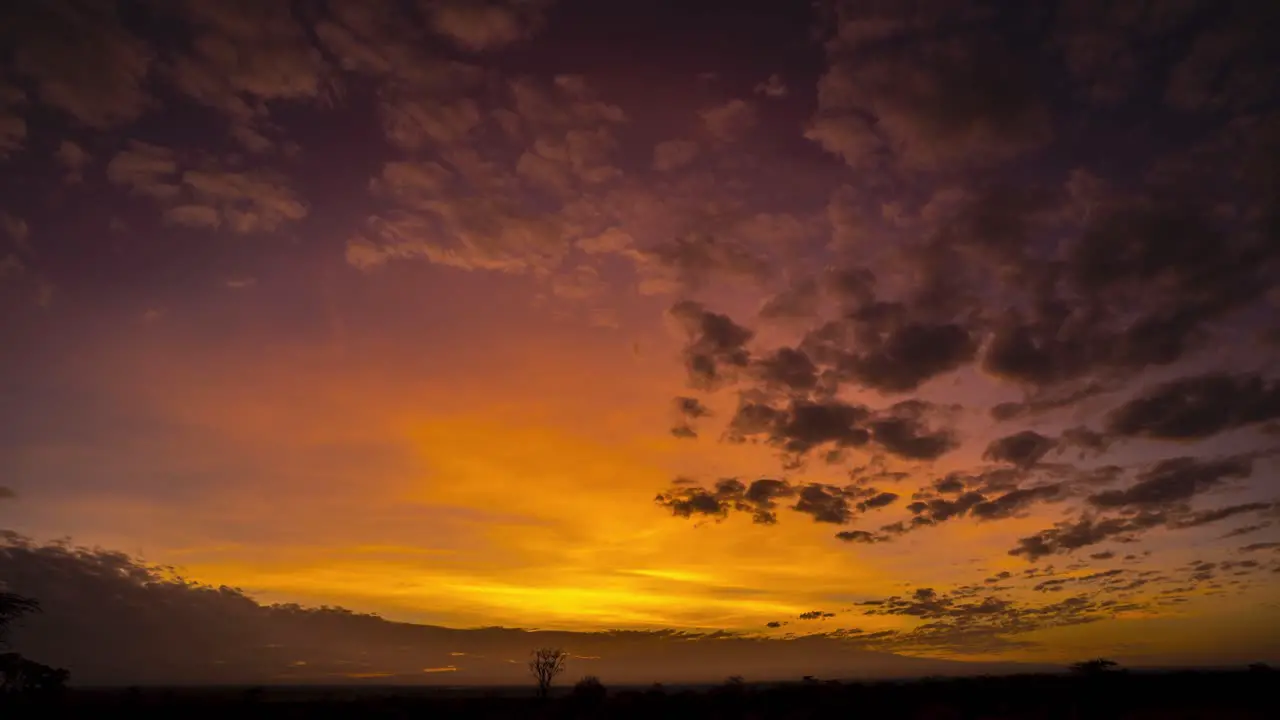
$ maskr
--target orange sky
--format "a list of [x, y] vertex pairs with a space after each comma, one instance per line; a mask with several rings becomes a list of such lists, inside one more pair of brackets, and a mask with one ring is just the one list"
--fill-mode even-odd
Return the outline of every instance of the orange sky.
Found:
[[[502, 3], [484, 17], [442, 1], [411, 11], [332, 1], [314, 15], [196, 3], [167, 16], [176, 45], [110, 5], [67, 44], [33, 11], [0, 78], [0, 170], [7, 178], [0, 249], [6, 418], [0, 426], [0, 527], [31, 537], [115, 549], [206, 584], [238, 586], [260, 601], [339, 605], [399, 620], [453, 627], [724, 630], [779, 639], [842, 629], [900, 633], [869, 648], [936, 657], [1064, 662], [1098, 654], [1154, 663], [1241, 661], [1280, 650], [1276, 422], [1280, 416], [1273, 315], [1279, 303], [1273, 170], [1240, 157], [1276, 157], [1274, 93], [1199, 87], [1195, 44], [1160, 71], [1122, 23], [1061, 12], [1039, 51], [1017, 41], [1017, 12], [996, 21], [834, 2], [766, 14], [723, 8], [699, 17], [623, 2], [614, 16], [568, 2]], [[1142, 76], [1106, 85], [1070, 41], [1104, 27]], [[1218, 33], [1243, 63], [1254, 56], [1235, 13], [1200, 26], [1172, 12], [1170, 34]], [[86, 76], [39, 59], [84, 44], [110, 49]], [[761, 478], [787, 481], [766, 524], [745, 489]], [[830, 523], [802, 505], [805, 492], [831, 492], [847, 514]], [[852, 413], [842, 426], [800, 416], [804, 408]], [[228, 69], [218, 45], [258, 48]], [[675, 397], [697, 398], [701, 411], [680, 416]], [[963, 489], [943, 490], [948, 473], [966, 474]], [[1087, 473], [1114, 464], [1106, 482]], [[885, 492], [884, 507], [857, 506]]]

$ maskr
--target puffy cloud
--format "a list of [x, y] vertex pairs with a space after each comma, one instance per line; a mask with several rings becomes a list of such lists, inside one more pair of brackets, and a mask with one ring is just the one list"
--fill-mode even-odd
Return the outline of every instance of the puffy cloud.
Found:
[[549, 3], [545, 0], [435, 0], [425, 4], [434, 30], [447, 37], [460, 48], [472, 52], [480, 52], [499, 49], [530, 37], [542, 27], [545, 8]]
[[236, 233], [251, 233], [272, 231], [306, 216], [308, 209], [281, 177], [265, 170], [235, 171], [212, 168], [180, 169], [179, 156], [169, 148], [133, 141], [127, 148], [117, 153], [107, 165], [107, 176], [112, 183], [128, 187], [132, 192], [147, 196], [165, 205], [165, 216], [170, 222], [195, 227], [224, 227]]
[[1280, 418], [1280, 382], [1269, 381], [1257, 375], [1233, 375], [1222, 373], [1211, 373], [1168, 382], [1149, 389], [1114, 410], [1108, 418], [1107, 431], [1120, 436], [1186, 440], [1206, 437], [1228, 430]]
[[115, 155], [108, 163], [106, 173], [110, 182], [128, 187], [132, 192], [163, 201], [175, 198], [180, 194], [181, 188], [177, 182], [178, 168], [176, 153], [169, 148], [131, 140], [129, 146]]
[[772, 274], [772, 268], [766, 257], [754, 251], [735, 239], [717, 237], [706, 233], [695, 232], [668, 239], [643, 251], [658, 264], [671, 270], [682, 287], [692, 290], [702, 289], [716, 276], [742, 277], [761, 282]]
[[105, 128], [126, 123], [138, 118], [155, 103], [144, 87], [153, 62], [152, 50], [123, 26], [115, 11], [116, 4], [81, 0], [52, 0], [31, 8], [7, 8], [0, 23], [1, 31], [13, 44], [13, 70], [31, 79], [41, 102], [67, 114], [77, 122], [92, 128]]
[[[620, 171], [611, 162], [616, 143], [611, 127], [627, 120], [620, 108], [597, 100], [582, 77], [565, 75], [546, 81], [521, 77], [506, 83], [506, 94], [492, 93], [511, 107], [489, 108], [475, 98], [457, 95], [458, 87], [431, 88], [428, 79], [400, 79], [391, 74], [383, 99], [387, 136], [399, 149], [410, 152], [434, 147], [433, 159], [401, 159], [386, 163], [370, 189], [387, 207], [369, 218], [365, 231], [348, 241], [348, 261], [366, 269], [392, 258], [420, 258], [454, 267], [518, 273], [555, 274], [576, 245], [589, 254], [618, 253], [640, 260], [627, 229], [601, 196], [602, 185], [618, 179]], [[498, 130], [518, 147], [513, 161], [500, 143], [479, 142], [478, 138]]]
[[190, 1], [165, 8], [186, 23], [191, 34], [190, 44], [168, 65], [167, 74], [178, 89], [193, 100], [224, 113], [231, 122], [231, 135], [250, 151], [265, 151], [274, 145], [263, 133], [268, 115], [268, 102], [316, 100], [332, 93], [335, 80], [329, 67], [288, 4], [244, 2], [209, 3]]
[[19, 108], [26, 104], [26, 95], [21, 89], [0, 81], [0, 160], [4, 159], [23, 147], [27, 133], [27, 128], [25, 120], [19, 112]]
[[308, 208], [285, 183], [283, 178], [264, 171], [239, 172], [220, 170], [188, 170], [183, 173], [182, 182], [199, 204], [206, 214], [210, 210], [216, 212], [222, 224], [237, 233], [249, 233], [273, 231], [288, 223], [302, 219], [308, 214]]
[[670, 140], [660, 142], [654, 146], [652, 165], [653, 169], [662, 172], [677, 170], [691, 164], [700, 152], [700, 146], [696, 142], [689, 140]]
[[758, 121], [756, 109], [751, 103], [740, 99], [734, 99], [723, 104], [703, 110], [700, 114], [706, 129], [713, 139], [720, 142], [732, 142], [744, 138], [756, 125]]
[[788, 87], [783, 80], [781, 75], [774, 73], [769, 76], [766, 80], [759, 83], [755, 86], [753, 91], [756, 93], [772, 99], [778, 99], [786, 97], [789, 93]]
[[165, 210], [164, 216], [169, 222], [190, 227], [216, 229], [221, 225], [221, 216], [216, 208], [202, 205], [178, 205]]
[[91, 160], [90, 155], [79, 145], [75, 142], [64, 140], [60, 144], [55, 157], [66, 170], [65, 180], [70, 183], [77, 183], [83, 181], [82, 172]]

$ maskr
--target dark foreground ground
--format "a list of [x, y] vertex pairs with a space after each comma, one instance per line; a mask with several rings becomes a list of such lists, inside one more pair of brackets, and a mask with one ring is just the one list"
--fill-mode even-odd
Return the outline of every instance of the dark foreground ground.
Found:
[[607, 692], [566, 690], [546, 701], [509, 692], [455, 693], [419, 689], [369, 688], [356, 692], [341, 689], [177, 690], [106, 691], [70, 690], [59, 696], [19, 701], [0, 697], [0, 718], [231, 718], [238, 720], [257, 718], [670, 718], [822, 718], [1004, 720], [1040, 718], [1166, 720], [1280, 718], [1280, 672], [1257, 669], [1237, 672], [1109, 673], [1093, 676], [1026, 675], [1022, 676], [873, 683], [812, 682], [789, 684], [732, 684], [700, 689], [617, 689]]

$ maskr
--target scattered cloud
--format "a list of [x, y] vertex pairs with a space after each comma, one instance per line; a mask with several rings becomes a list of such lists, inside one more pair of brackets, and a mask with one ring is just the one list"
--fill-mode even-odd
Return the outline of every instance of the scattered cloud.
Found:
[[146, 83], [154, 61], [154, 54], [147, 44], [124, 27], [113, 3], [79, 2], [75, 0], [55, 0], [37, 7], [5, 12], [4, 33], [13, 43], [13, 71], [31, 80], [39, 101], [66, 114], [77, 123], [90, 128], [101, 129], [124, 124], [137, 119], [156, 102], [147, 91]]
[[756, 125], [758, 121], [756, 108], [749, 102], [739, 99], [734, 99], [723, 104], [703, 110], [700, 114], [707, 131], [714, 140], [725, 143], [743, 139]]
[[1258, 375], [1233, 375], [1215, 373], [1179, 379], [1151, 388], [1113, 411], [1108, 420], [1108, 431], [1118, 436], [1179, 440], [1203, 438], [1228, 430], [1280, 418], [1280, 382], [1268, 380]]
[[665, 172], [679, 169], [688, 165], [697, 157], [700, 151], [700, 146], [696, 142], [689, 140], [671, 140], [658, 143], [654, 148], [652, 166], [654, 170]]
[[500, 49], [530, 37], [542, 27], [544, 9], [549, 3], [542, 0], [436, 0], [426, 4], [433, 28], [464, 50], [478, 52]]
[[766, 80], [757, 84], [754, 89], [754, 93], [773, 99], [778, 99], [786, 97], [790, 92], [781, 75], [774, 73], [769, 76]]

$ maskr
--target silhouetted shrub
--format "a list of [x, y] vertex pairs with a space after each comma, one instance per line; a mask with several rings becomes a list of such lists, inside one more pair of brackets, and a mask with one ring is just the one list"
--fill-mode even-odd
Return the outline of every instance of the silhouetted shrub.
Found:
[[571, 696], [582, 703], [593, 705], [603, 703], [608, 693], [607, 689], [596, 676], [588, 675], [579, 680], [573, 687]]

